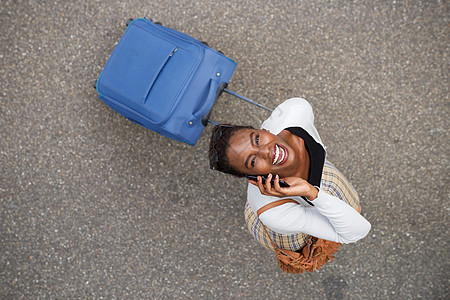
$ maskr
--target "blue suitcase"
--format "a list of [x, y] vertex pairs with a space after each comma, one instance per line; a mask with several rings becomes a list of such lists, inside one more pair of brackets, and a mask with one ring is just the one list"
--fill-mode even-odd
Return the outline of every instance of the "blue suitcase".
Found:
[[96, 86], [99, 97], [111, 108], [135, 123], [178, 141], [184, 142], [194, 146], [208, 122], [209, 114], [216, 100], [224, 90], [247, 101], [251, 101], [226, 89], [228, 83], [237, 65], [234, 61], [221, 53], [210, 48], [205, 44], [185, 34], [143, 18], [130, 21], [125, 32], [112, 53], [97, 81]]
[[113, 109], [137, 124], [157, 132], [172, 139], [194, 145], [200, 136], [205, 126], [203, 118], [211, 109], [216, 99], [223, 88], [229, 81], [237, 65], [234, 61], [197, 40], [189, 36], [146, 19], [136, 19], [130, 23], [111, 55], [97, 81], [97, 90], [100, 98]]

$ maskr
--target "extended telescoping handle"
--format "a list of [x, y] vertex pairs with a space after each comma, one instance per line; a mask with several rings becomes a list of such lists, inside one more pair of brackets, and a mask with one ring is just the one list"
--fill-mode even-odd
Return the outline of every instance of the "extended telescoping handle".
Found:
[[250, 103], [256, 106], [264, 109], [268, 111], [272, 112], [273, 110], [264, 106], [249, 99], [241, 95], [226, 88], [225, 87], [224, 92], [230, 93], [229, 94], [241, 99]]
[[[253, 101], [239, 94], [228, 89], [227, 90], [227, 85], [228, 84], [225, 83], [221, 84], [217, 92], [215, 101], [214, 102], [218, 99], [223, 92], [225, 92], [236, 97], [241, 99], [252, 104], [256, 106], [264, 109], [268, 111], [272, 112], [273, 110]], [[204, 126], [208, 126], [207, 125], [208, 122], [214, 125], [218, 125], [219, 123], [209, 119], [210, 113], [211, 115], [212, 107], [211, 110], [202, 118], [202, 122]]]

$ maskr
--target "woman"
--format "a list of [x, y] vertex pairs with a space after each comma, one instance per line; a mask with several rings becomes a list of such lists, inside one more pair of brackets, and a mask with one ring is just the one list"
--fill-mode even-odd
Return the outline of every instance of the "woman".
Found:
[[[260, 220], [268, 227], [271, 238], [279, 248], [295, 251], [299, 250], [304, 246], [308, 235], [340, 243], [351, 243], [363, 238], [368, 234], [371, 224], [359, 214], [359, 198], [351, 185], [335, 167], [325, 160], [326, 152], [319, 135], [313, 123], [314, 118], [311, 106], [306, 100], [299, 98], [292, 98], [279, 105], [262, 125], [260, 129], [242, 126], [219, 125], [214, 128], [210, 146], [210, 160], [211, 168], [240, 177], [250, 175], [269, 175], [264, 185], [261, 176], [257, 177], [257, 181], [249, 180], [248, 193], [248, 201], [246, 207], [246, 221], [250, 231], [256, 239], [269, 249], [273, 248], [262, 228]], [[265, 210], [257, 219], [256, 212], [265, 205], [281, 199], [293, 199], [297, 203], [287, 203]], [[280, 178], [291, 186], [284, 188], [279, 185]], [[275, 182], [273, 186], [269, 183], [273, 177]]]

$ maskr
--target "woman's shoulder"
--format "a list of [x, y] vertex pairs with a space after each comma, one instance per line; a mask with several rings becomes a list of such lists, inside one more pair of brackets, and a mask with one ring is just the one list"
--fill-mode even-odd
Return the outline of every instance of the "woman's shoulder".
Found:
[[312, 113], [312, 107], [308, 101], [302, 98], [296, 97], [285, 100], [275, 108], [274, 113], [281, 114], [287, 114], [294, 113], [297, 115], [303, 113]]
[[303, 105], [311, 107], [310, 103], [305, 99], [300, 97], [293, 97], [286, 100], [282, 103], [281, 102], [280, 106], [283, 105]]
[[267, 120], [263, 122], [261, 128], [266, 129], [276, 135], [280, 133], [284, 129], [290, 127], [300, 127], [308, 129], [313, 125], [314, 121], [314, 117], [312, 108], [308, 101], [302, 98], [291, 98], [278, 105]]

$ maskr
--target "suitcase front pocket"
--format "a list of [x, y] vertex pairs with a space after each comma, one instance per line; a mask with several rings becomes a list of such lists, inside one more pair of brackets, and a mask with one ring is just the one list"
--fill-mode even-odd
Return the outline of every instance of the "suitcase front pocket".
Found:
[[146, 96], [145, 103], [146, 108], [152, 113], [152, 120], [156, 123], [163, 123], [170, 117], [171, 113], [178, 103], [181, 98], [184, 88], [191, 78], [191, 74], [195, 71], [199, 58], [190, 52], [180, 47], [167, 61], [154, 81]]

